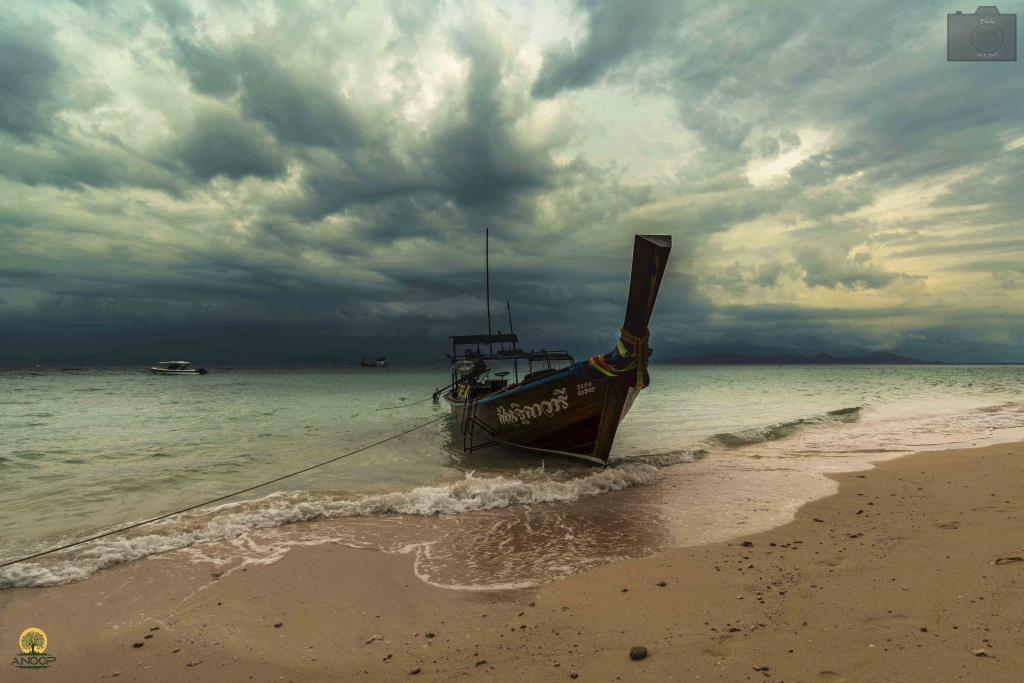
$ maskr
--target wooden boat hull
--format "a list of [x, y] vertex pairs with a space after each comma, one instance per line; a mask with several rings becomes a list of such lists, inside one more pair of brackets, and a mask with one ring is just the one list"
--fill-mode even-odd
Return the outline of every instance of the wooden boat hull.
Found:
[[[626, 376], [597, 380], [581, 375], [574, 366], [551, 376], [480, 399], [470, 404], [450, 392], [444, 396], [464, 431], [472, 431], [476, 437], [528, 449], [579, 458], [604, 465], [608, 454], [599, 453], [598, 443], [604, 423], [606, 433], [611, 426], [611, 437], [639, 391]], [[609, 405], [620, 392], [626, 397], [621, 406]]]

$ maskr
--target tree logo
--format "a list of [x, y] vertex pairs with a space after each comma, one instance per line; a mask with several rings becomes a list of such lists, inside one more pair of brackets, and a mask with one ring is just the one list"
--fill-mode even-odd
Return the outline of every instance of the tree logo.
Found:
[[20, 637], [19, 642], [22, 652], [28, 654], [35, 654], [44, 653], [48, 642], [45, 633], [40, 629], [32, 627], [25, 630]]
[[41, 669], [48, 668], [56, 661], [56, 657], [46, 652], [48, 641], [45, 633], [39, 628], [31, 627], [22, 632], [18, 641], [22, 654], [14, 656], [11, 665], [24, 669]]

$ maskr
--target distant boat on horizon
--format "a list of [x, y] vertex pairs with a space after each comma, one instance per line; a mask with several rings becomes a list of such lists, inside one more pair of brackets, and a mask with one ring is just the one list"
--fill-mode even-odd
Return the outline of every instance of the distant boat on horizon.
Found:
[[386, 356], [381, 356], [375, 357], [371, 361], [371, 357], [368, 353], [361, 361], [360, 365], [363, 367], [386, 367], [387, 365]]
[[189, 361], [177, 360], [179, 361], [167, 361], [159, 362], [157, 366], [152, 366], [148, 368], [152, 373], [160, 375], [203, 375], [208, 374], [207, 370], [201, 367], [197, 368], [192, 368]]

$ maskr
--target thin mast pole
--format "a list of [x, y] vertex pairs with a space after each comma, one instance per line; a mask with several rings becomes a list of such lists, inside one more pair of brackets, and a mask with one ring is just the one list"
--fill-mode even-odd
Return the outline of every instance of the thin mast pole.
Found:
[[[485, 234], [485, 259], [486, 281], [487, 316], [488, 322], [488, 335], [491, 335], [490, 299], [489, 296], [489, 227]], [[490, 354], [493, 355], [493, 345], [489, 343]]]
[[[509, 324], [510, 334], [514, 334], [514, 328], [513, 328], [510, 304], [509, 300], [506, 300], [507, 307], [509, 320]], [[517, 358], [514, 361], [514, 381], [518, 384], [518, 371]], [[514, 349], [517, 347], [514, 341], [512, 344]]]

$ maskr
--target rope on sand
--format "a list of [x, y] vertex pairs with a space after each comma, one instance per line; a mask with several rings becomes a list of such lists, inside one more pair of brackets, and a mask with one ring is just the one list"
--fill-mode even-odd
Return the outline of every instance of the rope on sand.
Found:
[[443, 415], [434, 419], [402, 432], [328, 460], [282, 476], [238, 491], [182, 509], [145, 520], [117, 529], [103, 533], [17, 559], [0, 564], [0, 569], [56, 552], [64, 550], [112, 535], [122, 533], [141, 526], [149, 524], [227, 499], [312, 470], [364, 451], [417, 430], [444, 419], [448, 415]]

